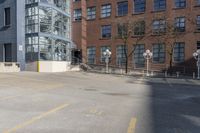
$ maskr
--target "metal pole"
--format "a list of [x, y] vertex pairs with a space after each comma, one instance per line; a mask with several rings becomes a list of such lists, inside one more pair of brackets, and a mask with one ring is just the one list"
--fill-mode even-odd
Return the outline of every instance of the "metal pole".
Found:
[[147, 76], [149, 76], [149, 58], [147, 56]]
[[197, 79], [200, 79], [200, 66], [198, 66], [198, 75]]
[[198, 75], [197, 79], [200, 79], [200, 53], [198, 56], [197, 67], [198, 65]]
[[[106, 73], [108, 73], [108, 61], [106, 61]], [[105, 57], [107, 58], [109, 57]], [[107, 60], [109, 59], [105, 59]]]

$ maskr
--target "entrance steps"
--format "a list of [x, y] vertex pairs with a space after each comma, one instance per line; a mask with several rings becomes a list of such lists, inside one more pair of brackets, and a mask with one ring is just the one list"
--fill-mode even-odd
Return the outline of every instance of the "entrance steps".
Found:
[[0, 62], [0, 72], [20, 72], [20, 64], [15, 62]]

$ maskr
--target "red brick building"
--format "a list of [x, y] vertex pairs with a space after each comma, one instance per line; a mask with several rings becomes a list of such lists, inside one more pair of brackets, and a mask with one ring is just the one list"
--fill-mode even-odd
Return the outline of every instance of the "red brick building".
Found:
[[[144, 69], [146, 64], [143, 55], [146, 49], [150, 49], [153, 54], [150, 65], [151, 69], [156, 70], [164, 70], [170, 67], [170, 61], [172, 61], [173, 68], [185, 73], [190, 73], [196, 70], [196, 66], [195, 61], [192, 56], [193, 52], [200, 48], [200, 0], [73, 0], [72, 3], [72, 39], [74, 42], [82, 52], [82, 58], [84, 63], [99, 65], [104, 64], [104, 58], [102, 53], [106, 49], [110, 49], [112, 53], [110, 65], [114, 67], [120, 67], [124, 66], [125, 55], [124, 54], [124, 43], [118, 36], [123, 30], [119, 24], [130, 22], [132, 23], [132, 28], [129, 28], [131, 35], [127, 40], [127, 44], [126, 48], [128, 52], [128, 65], [130, 69]], [[173, 53], [170, 59], [170, 51]]]

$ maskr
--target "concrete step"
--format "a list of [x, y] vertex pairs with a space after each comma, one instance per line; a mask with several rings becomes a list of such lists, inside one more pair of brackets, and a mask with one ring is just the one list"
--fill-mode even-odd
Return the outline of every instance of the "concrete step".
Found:
[[70, 65], [70, 67], [68, 67], [68, 71], [81, 71], [81, 69], [79, 65]]
[[1, 63], [0, 64], [0, 72], [20, 72], [20, 68], [18, 64], [19, 63], [11, 62], [7, 63], [9, 62], [3, 62]]

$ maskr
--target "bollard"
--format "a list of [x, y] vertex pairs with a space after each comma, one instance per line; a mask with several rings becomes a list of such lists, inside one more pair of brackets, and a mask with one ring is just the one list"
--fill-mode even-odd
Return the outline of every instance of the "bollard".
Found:
[[151, 76], [154, 76], [154, 71], [151, 71]]
[[165, 77], [167, 77], [167, 71], [165, 71]]
[[143, 77], [145, 77], [145, 70], [143, 70]]
[[180, 72], [176, 72], [177, 75], [176, 76], [178, 79], [180, 75]]
[[123, 69], [120, 69], [121, 74], [123, 74]]
[[193, 73], [193, 79], [195, 79], [196, 78], [195, 73], [194, 71]]

